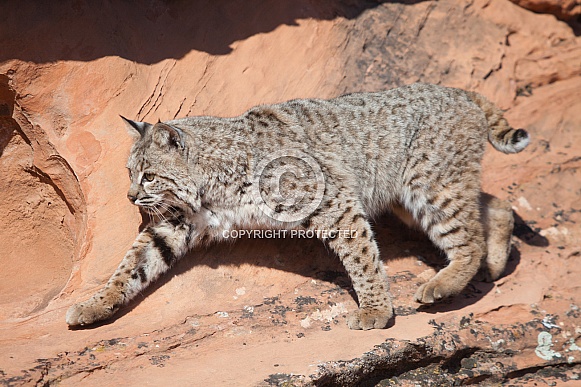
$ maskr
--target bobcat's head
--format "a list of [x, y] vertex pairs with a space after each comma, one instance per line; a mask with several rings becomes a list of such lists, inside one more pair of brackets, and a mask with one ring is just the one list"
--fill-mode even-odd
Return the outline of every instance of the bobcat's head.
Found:
[[196, 212], [199, 208], [199, 195], [189, 172], [189, 166], [187, 162], [188, 148], [186, 144], [187, 134], [181, 129], [173, 125], [160, 122], [154, 125], [144, 122], [133, 121], [122, 117], [127, 124], [132, 134], [136, 139], [128, 159], [127, 166], [131, 183], [127, 196], [130, 201], [152, 215], [156, 215], [163, 219], [170, 216], [175, 217], [184, 212]]

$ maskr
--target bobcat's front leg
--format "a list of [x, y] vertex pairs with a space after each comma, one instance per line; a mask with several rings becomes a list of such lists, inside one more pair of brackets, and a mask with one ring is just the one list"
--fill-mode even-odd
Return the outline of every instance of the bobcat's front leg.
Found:
[[148, 227], [139, 234], [132, 247], [127, 253], [119, 266], [104, 288], [99, 291], [86, 301], [73, 305], [66, 314], [66, 321], [69, 326], [81, 326], [104, 320], [112, 316], [120, 307], [128, 302], [166, 271], [180, 258], [187, 252], [189, 241], [192, 235], [192, 228], [189, 224], [174, 222], [163, 222]]
[[381, 329], [386, 327], [393, 315], [393, 309], [389, 292], [388, 279], [379, 256], [379, 251], [372, 232], [371, 227], [356, 199], [346, 199], [336, 198], [322, 205], [329, 209], [325, 212], [318, 212], [307, 219], [303, 224], [314, 230], [330, 230], [329, 237], [324, 238], [341, 260], [351, 280], [359, 302], [359, 309], [350, 314], [347, 321], [350, 329]]

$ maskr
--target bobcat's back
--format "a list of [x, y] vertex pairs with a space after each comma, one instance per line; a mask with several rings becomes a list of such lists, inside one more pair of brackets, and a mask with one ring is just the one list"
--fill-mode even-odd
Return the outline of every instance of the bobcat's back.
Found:
[[[479, 179], [480, 163], [487, 137], [499, 149], [505, 152], [515, 152], [523, 149], [528, 138], [523, 130], [516, 131], [508, 126], [500, 111], [478, 94], [432, 85], [416, 84], [378, 93], [355, 93], [328, 100], [312, 99], [294, 100], [279, 104], [259, 106], [236, 118], [195, 117], [167, 122], [184, 129], [192, 148], [196, 150], [198, 169], [216, 172], [218, 179], [231, 179], [235, 190], [241, 190], [236, 181], [254, 173], [261, 162], [280, 150], [300, 150], [311, 156], [324, 171], [326, 179], [337, 181], [353, 190], [361, 200], [368, 214], [373, 215], [385, 210], [394, 201], [410, 201], [415, 186], [425, 189], [437, 182], [444, 184], [458, 178]], [[233, 171], [230, 176], [218, 176], [226, 171]], [[221, 196], [232, 197], [230, 191]]]

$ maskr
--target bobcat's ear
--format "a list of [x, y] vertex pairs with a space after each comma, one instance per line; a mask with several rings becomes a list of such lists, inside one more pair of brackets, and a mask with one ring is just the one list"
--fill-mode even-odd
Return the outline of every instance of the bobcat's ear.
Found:
[[139, 135], [139, 137], [143, 137], [146, 131], [154, 125], [152, 125], [146, 122], [141, 122], [130, 120], [122, 116], [120, 116], [126, 124], [127, 127], [132, 135], [140, 134]]
[[184, 134], [182, 130], [175, 126], [166, 123], [158, 122], [153, 127], [153, 138], [159, 145], [164, 146], [168, 145], [175, 148], [181, 149], [185, 148]]

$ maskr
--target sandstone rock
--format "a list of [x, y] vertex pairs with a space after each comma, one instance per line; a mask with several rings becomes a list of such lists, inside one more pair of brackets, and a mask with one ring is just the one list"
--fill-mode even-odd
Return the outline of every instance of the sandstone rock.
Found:
[[529, 10], [540, 13], [547, 13], [555, 15], [558, 18], [562, 20], [573, 20], [577, 18], [581, 15], [581, 2], [578, 0], [510, 0], [520, 6]]
[[0, 169], [2, 173], [0, 188], [3, 196], [0, 232], [3, 255], [3, 269], [0, 275], [4, 290], [0, 294], [1, 318], [28, 316], [44, 309], [52, 299], [62, 291], [71, 274], [73, 256], [81, 253], [77, 247], [84, 237], [84, 206], [83, 197], [74, 174], [67, 163], [48, 142], [42, 129], [33, 126], [22, 113], [19, 105], [15, 103], [15, 92], [9, 85], [7, 76], [1, 75], [0, 80], [0, 128]]
[[[153, 1], [139, 8], [130, 3], [109, 3], [104, 10], [90, 2], [22, 2], [16, 7], [0, 4], [0, 190], [0, 243], [3, 267], [0, 276], [0, 379], [6, 384], [119, 384], [276, 385], [285, 383], [327, 385], [374, 385], [438, 385], [450, 381], [465, 383], [510, 381], [516, 384], [541, 377], [550, 382], [579, 378], [581, 322], [580, 266], [581, 178], [581, 43], [570, 26], [549, 15], [538, 15], [507, 1], [343, 2], [275, 1], [199, 3]], [[143, 219], [125, 197], [128, 182], [124, 166], [131, 141], [117, 115], [152, 121], [196, 114], [235, 115], [254, 105], [300, 97], [328, 97], [345, 92], [382, 89], [417, 81], [432, 82], [480, 91], [505, 109], [512, 125], [529, 129], [533, 141], [525, 153], [509, 156], [486, 152], [483, 189], [512, 203], [517, 215], [513, 253], [506, 275], [494, 284], [474, 282], [458, 297], [434, 308], [420, 308], [411, 300], [416, 287], [444, 263], [429, 242], [388, 215], [375, 221], [381, 251], [388, 268], [396, 313], [395, 325], [384, 331], [352, 332], [345, 325], [345, 311], [356, 308], [349, 282], [336, 259], [315, 239], [246, 239], [194, 251], [146, 293], [109, 322], [84, 330], [68, 330], [63, 317], [69, 305], [90, 295], [108, 279], [136, 235]]]

